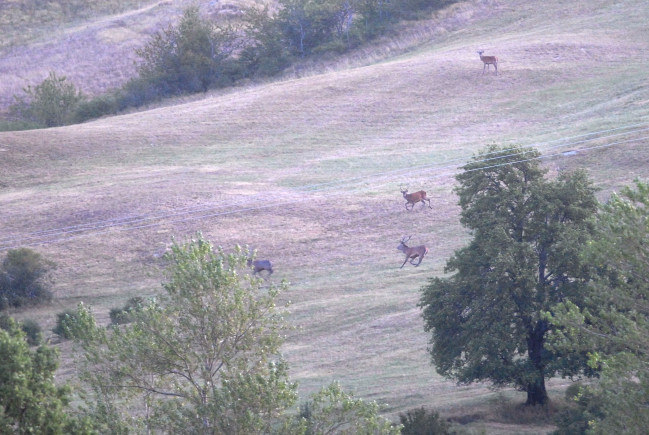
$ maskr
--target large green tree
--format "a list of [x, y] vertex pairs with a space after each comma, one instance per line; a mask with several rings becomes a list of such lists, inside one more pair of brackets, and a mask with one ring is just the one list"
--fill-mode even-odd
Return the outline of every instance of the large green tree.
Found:
[[116, 325], [108, 329], [99, 327], [89, 307], [80, 304], [76, 314], [63, 321], [63, 328], [82, 345], [82, 378], [90, 388], [84, 407], [101, 433], [121, 434], [155, 431], [178, 434], [239, 434], [276, 433], [284, 435], [333, 434], [398, 434], [400, 427], [379, 416], [379, 404], [354, 398], [334, 382], [311, 397], [307, 413], [297, 415], [287, 410], [297, 401], [296, 384], [288, 381], [288, 366], [279, 353], [283, 330], [288, 326], [275, 306], [280, 289], [253, 276], [247, 262], [250, 253], [238, 248], [230, 254], [216, 248], [200, 237], [183, 245], [174, 243], [168, 255], [168, 281], [164, 284], [165, 294], [159, 300], [141, 304], [129, 312], [129, 323]]
[[178, 24], [155, 34], [144, 47], [135, 50], [140, 59], [138, 67], [139, 84], [155, 94], [151, 97], [160, 98], [178, 94], [205, 91], [214, 86], [228, 84], [232, 79], [232, 56], [237, 46], [237, 35], [233, 28], [226, 26], [218, 27], [201, 15], [197, 7], [189, 7], [184, 12]]
[[10, 318], [6, 329], [0, 329], [0, 434], [42, 434], [91, 433], [92, 431], [85, 421], [79, 420], [70, 414], [68, 407], [70, 400], [70, 389], [66, 386], [57, 386], [54, 382], [54, 373], [58, 366], [58, 351], [44, 344], [34, 350], [30, 349], [25, 334], [14, 320]]
[[600, 381], [585, 388], [590, 391], [582, 391], [582, 395], [596, 396], [601, 410], [600, 418], [591, 418], [588, 429], [592, 433], [645, 433], [649, 424], [649, 414], [646, 407], [649, 402], [649, 183], [636, 181], [635, 189], [624, 188], [619, 195], [615, 194], [602, 207], [597, 220], [597, 235], [587, 250], [589, 260], [596, 266], [599, 272], [594, 278], [584, 307], [569, 301], [564, 302], [548, 313], [548, 318], [561, 327], [551, 335], [552, 343], [559, 349], [576, 349], [590, 353], [590, 365], [600, 370]]
[[286, 364], [279, 353], [285, 321], [275, 305], [280, 289], [252, 276], [246, 263], [249, 253], [239, 250], [231, 254], [215, 248], [201, 237], [184, 244], [173, 244], [167, 258], [169, 265], [163, 296], [131, 312], [133, 322], [106, 329], [98, 327], [88, 308], [80, 305], [77, 316], [64, 324], [83, 346], [84, 363], [83, 376], [95, 394], [94, 414], [114, 431], [133, 425], [141, 430], [159, 429], [170, 433], [219, 434], [265, 433], [297, 399], [296, 385], [288, 380]]
[[470, 230], [472, 238], [468, 245], [456, 251], [446, 264], [447, 277], [435, 277], [423, 288], [419, 305], [422, 309], [426, 330], [432, 334], [429, 351], [439, 373], [464, 383], [488, 380], [498, 386], [513, 385], [527, 393], [527, 405], [545, 404], [548, 400], [544, 379], [556, 374], [573, 375], [583, 368], [585, 358], [580, 354], [551, 352], [546, 345], [547, 335], [553, 325], [541, 314], [565, 298], [580, 302], [590, 269], [581, 260], [580, 252], [588, 240], [593, 226], [588, 222], [598, 207], [593, 187], [583, 172], [561, 175], [556, 181], [545, 180], [545, 172], [539, 165], [539, 152], [515, 146], [502, 148], [494, 145], [488, 147], [465, 166], [457, 178], [459, 184], [456, 188], [461, 208], [461, 223]]

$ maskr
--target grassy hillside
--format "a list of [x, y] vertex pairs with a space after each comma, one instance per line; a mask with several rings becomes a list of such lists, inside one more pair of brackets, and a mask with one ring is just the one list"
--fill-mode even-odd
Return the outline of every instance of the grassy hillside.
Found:
[[[512, 407], [525, 398], [507, 390], [502, 397], [482, 385], [460, 386], [439, 377], [428, 363], [427, 340], [416, 303], [426, 278], [441, 274], [447, 257], [466, 241], [452, 189], [457, 168], [487, 143], [533, 145], [543, 152], [549, 173], [584, 167], [602, 190], [601, 198], [637, 177], [649, 177], [649, 85], [645, 66], [649, 64], [648, 11], [642, 1], [595, 0], [574, 5], [557, 0], [544, 1], [543, 8], [518, 0], [462, 2], [411, 28], [384, 49], [402, 52], [379, 62], [289, 80], [214, 93], [197, 100], [64, 128], [0, 134], [0, 251], [27, 244], [58, 262], [54, 305], [18, 313], [16, 317], [37, 319], [46, 329], [54, 326], [55, 314], [82, 301], [93, 306], [100, 319], [107, 322], [109, 309], [123, 304], [131, 296], [157, 294], [162, 278], [159, 259], [174, 236], [182, 240], [198, 231], [224, 248], [247, 243], [275, 264], [273, 280], [289, 280], [290, 318], [297, 328], [283, 349], [304, 395], [335, 378], [359, 396], [390, 404], [387, 412], [396, 413], [419, 405], [432, 406], [490, 433], [544, 432], [550, 427], [542, 422], [521, 427], [507, 420], [502, 403]], [[426, 243], [431, 252], [419, 268], [399, 267], [404, 258], [395, 248], [403, 235], [412, 235], [412, 243]], [[428, 190], [434, 209], [405, 210], [398, 186]], [[477, 48], [500, 58], [499, 74], [483, 74]], [[61, 374], [63, 378], [73, 372], [67, 360]], [[564, 380], [551, 383], [559, 395]]]
[[184, 9], [190, 5], [198, 4], [202, 13], [218, 22], [235, 18], [243, 5], [252, 4], [255, 0], [229, 0], [197, 2], [193, 0], [106, 0], [94, 2], [83, 0], [65, 0], [46, 2], [35, 0], [11, 0], [0, 3], [0, 92], [0, 113], [14, 102], [13, 95], [22, 95], [22, 89], [29, 85], [34, 86], [46, 79], [50, 71], [66, 77], [87, 95], [97, 95], [119, 87], [135, 74], [135, 49], [141, 47], [156, 32], [177, 21]]

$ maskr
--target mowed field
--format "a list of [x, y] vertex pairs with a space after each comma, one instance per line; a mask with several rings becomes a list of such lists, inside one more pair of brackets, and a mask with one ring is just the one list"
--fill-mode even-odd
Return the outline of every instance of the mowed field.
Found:
[[[467, 241], [468, 235], [458, 222], [459, 210], [453, 190], [457, 169], [486, 144], [520, 144], [540, 149], [550, 177], [565, 169], [585, 168], [600, 190], [601, 199], [638, 177], [649, 178], [649, 10], [643, 0], [570, 2], [548, 0], [542, 6], [518, 0], [461, 2], [403, 33], [402, 53], [373, 62], [275, 82], [215, 92], [190, 101], [63, 128], [0, 133], [0, 252], [27, 245], [57, 262], [54, 304], [13, 314], [17, 317], [35, 319], [48, 331], [54, 324], [56, 314], [81, 302], [89, 304], [102, 322], [107, 323], [109, 309], [122, 306], [129, 297], [160, 294], [163, 277], [161, 257], [173, 239], [187, 240], [198, 231], [227, 250], [238, 244], [250, 246], [274, 264], [273, 282], [286, 280], [291, 284], [281, 301], [291, 302], [287, 317], [294, 326], [283, 349], [303, 398], [334, 379], [360, 397], [385, 403], [388, 416], [422, 405], [440, 410], [444, 415], [472, 416], [474, 429], [494, 433], [548, 432], [549, 425], [517, 426], [493, 410], [504, 402], [521, 403], [525, 394], [512, 391], [494, 392], [485, 385], [458, 386], [436, 374], [426, 351], [428, 340], [417, 305], [421, 287], [430, 277], [442, 275], [446, 259]], [[420, 267], [400, 266], [404, 255], [396, 249], [401, 237], [412, 235], [412, 244], [426, 244], [431, 251]], [[428, 191], [433, 210], [418, 205], [407, 212], [398, 187]], [[499, 57], [499, 74], [483, 73], [477, 50]], [[64, 343], [61, 378], [70, 377], [74, 370]], [[559, 397], [568, 380], [551, 381], [553, 397]]]

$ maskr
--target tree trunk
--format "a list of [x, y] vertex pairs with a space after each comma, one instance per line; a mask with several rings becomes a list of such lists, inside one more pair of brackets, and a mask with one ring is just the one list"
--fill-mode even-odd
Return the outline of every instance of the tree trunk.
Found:
[[544, 377], [541, 376], [536, 382], [527, 385], [527, 398], [526, 405], [546, 405], [549, 400], [545, 386], [545, 382]]
[[547, 404], [549, 400], [545, 386], [545, 374], [543, 357], [544, 337], [549, 328], [547, 322], [543, 320], [539, 320], [534, 328], [530, 331], [527, 339], [528, 349], [528, 356], [533, 365], [536, 370], [536, 375], [535, 379], [529, 382], [526, 387], [527, 397], [526, 405], [543, 405]]

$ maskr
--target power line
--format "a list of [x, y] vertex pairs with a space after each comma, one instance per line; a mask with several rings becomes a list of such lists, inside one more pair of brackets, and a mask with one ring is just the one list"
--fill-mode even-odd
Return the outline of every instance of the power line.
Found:
[[[185, 218], [173, 220], [167, 223], [183, 222], [186, 221], [226, 215], [231, 214], [251, 211], [273, 207], [293, 204], [302, 200], [295, 200], [293, 201], [283, 202], [253, 207], [249, 207], [232, 211], [203, 214], [199, 216], [192, 216]], [[193, 215], [200, 213], [209, 212], [227, 206], [227, 204], [219, 207], [199, 208], [194, 208], [194, 211], [182, 213], [173, 213], [147, 217], [133, 220], [130, 224], [153, 220], [161, 220], [184, 215]], [[112, 228], [119, 225], [115, 223], [110, 225], [91, 226], [88, 228], [89, 223], [82, 228], [76, 228], [70, 231], [60, 230], [52, 234], [47, 234], [53, 236], [63, 236], [67, 234], [76, 233], [86, 230], [90, 231], [96, 234], [102, 234], [109, 230], [97, 231], [106, 228]], [[358, 177], [338, 182], [337, 187], [343, 185], [355, 183], [359, 181], [396, 172], [394, 171], [388, 171], [383, 173], [373, 174], [363, 177]], [[125, 228], [123, 230], [129, 230], [146, 228], [162, 224], [159, 222], [157, 223], [137, 225]], [[77, 238], [73, 236], [61, 239], [49, 240], [40, 240], [32, 244], [48, 244], [60, 240], [62, 241]], [[33, 236], [24, 238], [9, 240], [30, 240], [40, 238]], [[475, 160], [473, 162], [488, 161], [493, 159], [483, 159], [481, 160]], [[0, 250], [14, 248], [7, 246], [2, 246]], [[320, 188], [318, 191], [329, 190], [326, 188]], [[627, 141], [615, 142], [615, 144], [625, 143]], [[419, 168], [418, 171], [429, 167], [428, 165], [423, 168]], [[412, 174], [412, 168], [408, 171]], [[88, 233], [84, 233], [77, 236], [81, 236]], [[246, 202], [251, 200], [247, 197]], [[636, 141], [641, 139], [639, 139], [630, 141]]]
[[[304, 198], [263, 205], [219, 212], [214, 211], [227, 207], [237, 206], [243, 202], [250, 202], [251, 198], [247, 198], [238, 202], [207, 207], [189, 207], [178, 209], [187, 211], [157, 215], [104, 220], [93, 223], [87, 223], [56, 229], [45, 230], [32, 233], [26, 236], [16, 236], [2, 239], [6, 246], [0, 246], [0, 251], [11, 249], [22, 246], [42, 245], [66, 241], [92, 234], [102, 234], [113, 230], [128, 231], [153, 227], [166, 223], [170, 224], [260, 210], [274, 207], [291, 205], [301, 202]], [[418, 167], [388, 171], [315, 185], [302, 186], [295, 191], [305, 191], [305, 193], [322, 192], [347, 185], [354, 184], [365, 180], [397, 175], [406, 172], [410, 175], [414, 172], [425, 172], [433, 169], [437, 170], [455, 168], [457, 164], [440, 166], [436, 165], [423, 165]], [[649, 127], [624, 133], [620, 133], [556, 145], [545, 149], [549, 150], [559, 148], [636, 133], [647, 131]], [[637, 138], [584, 148], [577, 151], [584, 151], [639, 141], [648, 139], [648, 137]], [[635, 124], [629, 126], [621, 127], [570, 137], [568, 139], [592, 136], [599, 133], [616, 131], [636, 127], [643, 124]], [[502, 158], [526, 154], [532, 150], [470, 161], [474, 163], [485, 162]], [[479, 168], [484, 169], [531, 160], [553, 157], [563, 155], [559, 153]], [[537, 143], [538, 144], [558, 142], [560, 138], [552, 141]], [[10, 243], [28, 241], [35, 240], [31, 243]], [[171, 218], [185, 216], [184, 218], [169, 220]], [[523, 148], [532, 148], [534, 145], [528, 145]], [[44, 237], [54, 237], [45, 241]], [[494, 153], [487, 153], [482, 156], [487, 156]], [[438, 174], [435, 178], [442, 177]]]

